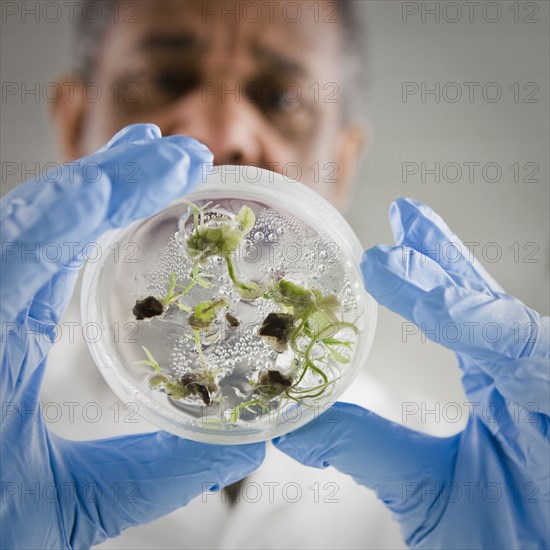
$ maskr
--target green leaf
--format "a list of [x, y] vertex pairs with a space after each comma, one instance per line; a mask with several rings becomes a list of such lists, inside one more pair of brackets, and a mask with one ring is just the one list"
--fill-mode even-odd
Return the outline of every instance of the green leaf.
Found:
[[196, 284], [205, 289], [211, 288], [213, 284], [212, 282], [201, 279], [196, 280]]
[[195, 230], [197, 230], [199, 226], [199, 208], [193, 203], [192, 202], [193, 216], [193, 222]]
[[311, 302], [313, 298], [313, 294], [310, 290], [284, 279], [281, 279], [278, 284], [278, 289], [282, 297], [286, 299], [290, 302]]
[[255, 215], [251, 208], [247, 206], [242, 206], [242, 207], [237, 215], [236, 220], [240, 227], [242, 232], [243, 236], [250, 232], [254, 226], [256, 221]]
[[329, 353], [336, 361], [340, 363], [345, 364], [349, 363], [350, 359], [338, 352], [331, 346], [327, 346], [327, 349]]
[[282, 278], [275, 286], [273, 299], [280, 304], [288, 307], [292, 307], [296, 318], [300, 318], [310, 314], [316, 307], [315, 303], [316, 295], [310, 290]]
[[336, 322], [328, 325], [320, 331], [318, 335], [317, 335], [319, 339], [331, 338], [335, 335], [342, 330], [347, 329], [352, 330], [356, 335], [358, 332], [358, 328], [354, 324], [346, 322]]
[[194, 309], [194, 313], [188, 318], [188, 324], [195, 330], [201, 330], [208, 329], [216, 317], [218, 311], [228, 306], [229, 304], [226, 298], [213, 299], [215, 300], [204, 301], [197, 304]]
[[239, 293], [244, 299], [249, 300], [253, 300], [257, 298], [262, 295], [263, 291], [259, 286], [259, 285], [251, 281], [238, 281], [236, 288]]
[[189, 394], [185, 387], [178, 383], [166, 383], [165, 385], [166, 393], [174, 399], [180, 399], [188, 396]]
[[324, 338], [321, 340], [324, 344], [329, 345], [339, 345], [347, 347], [350, 350], [353, 343], [353, 342], [349, 341], [345, 341], [339, 340], [335, 338]]
[[153, 368], [159, 373], [161, 372], [160, 367], [158, 363], [154, 358], [149, 350], [144, 346], [141, 347], [144, 351], [148, 359], [147, 360], [137, 361], [136, 364], [141, 365], [151, 366]]
[[161, 374], [155, 374], [150, 377], [148, 381], [149, 385], [151, 388], [155, 388], [162, 384], [170, 383], [170, 378], [165, 375]]
[[311, 317], [308, 323], [308, 328], [316, 338], [328, 325], [332, 324], [332, 321], [328, 319], [324, 313], [320, 312], [315, 312]]

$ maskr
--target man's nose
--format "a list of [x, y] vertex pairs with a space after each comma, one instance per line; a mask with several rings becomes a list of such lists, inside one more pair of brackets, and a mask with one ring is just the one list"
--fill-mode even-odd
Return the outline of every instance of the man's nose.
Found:
[[214, 155], [214, 163], [219, 164], [245, 164], [261, 166], [263, 154], [260, 136], [262, 132], [262, 122], [259, 115], [249, 101], [239, 93], [237, 85], [224, 83], [224, 86], [220, 85], [216, 94], [196, 93], [182, 101], [179, 111], [177, 106], [173, 111], [168, 134], [185, 134], [191, 136], [207, 145]]

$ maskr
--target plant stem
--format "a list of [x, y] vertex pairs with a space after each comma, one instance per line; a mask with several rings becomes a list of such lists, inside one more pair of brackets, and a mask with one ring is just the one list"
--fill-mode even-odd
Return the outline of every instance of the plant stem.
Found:
[[292, 349], [295, 353], [302, 353], [297, 349], [296, 345], [296, 342], [299, 335], [303, 328], [306, 324], [311, 314], [306, 314], [303, 318], [300, 324], [294, 332], [292, 336], [290, 344]]
[[202, 344], [200, 339], [200, 335], [198, 330], [194, 330], [194, 339], [196, 348], [199, 356], [199, 360], [202, 366], [206, 371], [208, 368], [202, 349]]
[[239, 287], [240, 286], [240, 282], [237, 277], [233, 262], [232, 261], [230, 253], [226, 253], [224, 257], [225, 260], [227, 265], [228, 271], [229, 276], [235, 286]]
[[[336, 334], [341, 330], [345, 328], [349, 328], [356, 334], [358, 333], [358, 329], [354, 324], [347, 322], [335, 322], [325, 327], [321, 330], [317, 336], [318, 339], [321, 339], [334, 336]], [[335, 332], [330, 332], [334, 329], [336, 329]]]

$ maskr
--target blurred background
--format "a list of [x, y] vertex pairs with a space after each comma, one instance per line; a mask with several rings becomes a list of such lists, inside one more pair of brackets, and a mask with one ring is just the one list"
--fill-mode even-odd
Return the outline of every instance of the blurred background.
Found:
[[[370, 129], [370, 142], [346, 217], [366, 248], [379, 243], [393, 243], [387, 215], [390, 204], [397, 196], [408, 196], [429, 204], [465, 242], [475, 243], [476, 256], [505, 290], [545, 315], [549, 313], [549, 84], [549, 2], [481, 2], [471, 19], [465, 2], [410, 2], [369, 0], [357, 3], [369, 31], [364, 58], [370, 88], [362, 101]], [[365, 369], [376, 387], [393, 405], [378, 409], [398, 422], [402, 418], [402, 403], [421, 399], [429, 407], [465, 400], [453, 354], [417, 335], [404, 336], [404, 324], [398, 316], [380, 308], [374, 347]], [[72, 26], [66, 16], [57, 22], [10, 17], [1, 24], [1, 83], [48, 83], [56, 74], [72, 66]], [[47, 103], [15, 95], [2, 98], [1, 151], [2, 167], [1, 194], [34, 174], [11, 173], [14, 166], [30, 169], [58, 159], [48, 124]], [[42, 400], [78, 397], [80, 390], [73, 385], [65, 354], [56, 347], [51, 357]], [[78, 425], [61, 418], [54, 429], [72, 437], [93, 437], [112, 432], [106, 414], [99, 423], [87, 424], [84, 436]], [[462, 424], [443, 421], [434, 426], [415, 426], [442, 435], [456, 432]], [[93, 382], [114, 402], [98, 373], [92, 373]], [[83, 345], [78, 355], [79, 367], [92, 361]], [[373, 409], [378, 407], [377, 395], [371, 395]], [[117, 426], [118, 434], [135, 427]], [[424, 9], [439, 11], [439, 20]], [[440, 88], [437, 96], [422, 91]]]
[[[456, 22], [458, 12], [453, 8], [440, 8], [439, 23], [428, 12], [435, 2], [359, 1], [369, 32], [364, 61], [370, 84], [364, 105], [371, 131], [370, 144], [347, 217], [365, 247], [392, 241], [386, 213], [393, 198], [406, 195], [429, 204], [465, 242], [471, 242], [478, 258], [507, 291], [539, 311], [548, 315], [549, 182], [548, 175], [549, 127], [549, 59], [548, 2], [528, 2], [515, 13], [510, 2], [501, 2], [500, 21], [496, 10], [474, 11], [474, 21], [469, 23], [467, 7], [458, 1], [462, 14]], [[382, 310], [369, 370], [387, 384], [398, 384], [402, 389], [421, 390], [445, 400], [459, 399], [460, 388], [452, 357], [436, 346], [411, 337], [402, 343], [400, 318]], [[1, 29], [1, 76], [3, 82], [47, 83], [72, 64], [71, 49], [73, 28], [66, 16], [58, 22], [34, 21], [31, 16], [23, 23], [11, 16]], [[59, 160], [48, 127], [47, 104], [15, 95], [2, 102], [1, 159], [32, 171], [36, 165]], [[502, 90], [502, 99], [492, 103], [483, 98], [483, 85], [496, 82]], [[25, 178], [4, 169], [2, 176], [2, 195]], [[446, 93], [422, 97], [422, 88], [434, 90], [436, 81]], [[452, 83], [461, 85], [462, 99], [453, 103], [457, 88]], [[493, 99], [496, 88], [486, 87], [486, 99]], [[413, 83], [404, 102], [404, 83]], [[468, 96], [468, 89], [474, 90], [473, 103]], [[468, 88], [463, 82], [479, 83]], [[519, 84], [519, 92], [508, 89]], [[439, 184], [434, 174], [430, 170], [439, 172]]]

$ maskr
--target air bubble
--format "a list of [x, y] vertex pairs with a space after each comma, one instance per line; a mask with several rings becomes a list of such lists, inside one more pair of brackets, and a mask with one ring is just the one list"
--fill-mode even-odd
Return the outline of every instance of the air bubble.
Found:
[[265, 240], [264, 239], [264, 233], [260, 231], [259, 231], [254, 234], [254, 238], [257, 242]]

